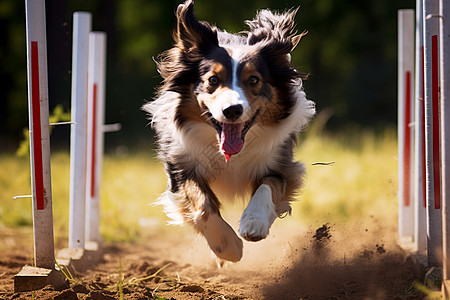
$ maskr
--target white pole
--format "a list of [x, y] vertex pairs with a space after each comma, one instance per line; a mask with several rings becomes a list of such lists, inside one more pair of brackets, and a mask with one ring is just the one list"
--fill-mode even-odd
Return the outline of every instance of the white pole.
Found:
[[413, 157], [414, 145], [413, 141], [414, 133], [414, 127], [411, 125], [414, 117], [414, 102], [413, 100], [414, 89], [414, 10], [409, 9], [398, 11], [398, 24], [399, 28], [398, 37], [398, 81], [398, 114], [399, 164], [399, 237], [402, 243], [409, 243], [413, 242], [414, 230], [413, 188], [413, 173], [414, 155]]
[[414, 184], [414, 211], [415, 215], [414, 230], [414, 237], [415, 249], [420, 252], [425, 252], [427, 248], [426, 199], [426, 168], [425, 145], [425, 127], [423, 77], [424, 59], [423, 53], [424, 49], [423, 44], [423, 0], [416, 0], [416, 26], [415, 69], [415, 161]]
[[[441, 116], [440, 123], [441, 127], [442, 179], [442, 185], [443, 241], [443, 257], [444, 261], [443, 268], [443, 276], [444, 281], [450, 279], [450, 237], [447, 235], [450, 234], [450, 154], [450, 150], [449, 146], [450, 142], [450, 71], [450, 5], [449, 1], [440, 0], [440, 14], [442, 17], [440, 24], [441, 34], [441, 64]], [[447, 294], [447, 300], [450, 295]]]
[[88, 148], [87, 155], [87, 167], [86, 198], [87, 202], [86, 207], [86, 237], [87, 241], [100, 242], [99, 220], [100, 216], [99, 208], [100, 204], [100, 188], [103, 148], [103, 134], [104, 114], [105, 92], [106, 54], [106, 34], [102, 32], [92, 32], [89, 36], [89, 60], [88, 99], [88, 137], [87, 144]]
[[72, 99], [71, 118], [74, 123], [71, 127], [70, 166], [69, 226], [69, 248], [84, 248], [85, 240], [85, 223], [86, 169], [86, 152], [87, 94], [89, 39], [89, 33], [91, 30], [91, 14], [86, 12], [75, 12], [73, 15], [73, 41], [72, 64]]
[[424, 2], [424, 82], [425, 104], [425, 123], [426, 155], [427, 161], [426, 172], [427, 178], [426, 182], [427, 210], [428, 225], [427, 232], [428, 237], [427, 248], [428, 264], [431, 266], [440, 266], [442, 259], [442, 224], [441, 197], [440, 147], [439, 122], [439, 47], [438, 43], [439, 29], [439, 0], [428, 0]]
[[26, 25], [27, 59], [28, 98], [29, 108], [30, 143], [30, 154], [32, 185], [33, 226], [34, 234], [34, 252], [35, 266], [43, 268], [54, 269], [55, 260], [54, 253], [53, 219], [52, 214], [52, 197], [50, 167], [49, 119], [48, 94], [47, 59], [46, 37], [45, 6], [44, 0], [26, 0]]

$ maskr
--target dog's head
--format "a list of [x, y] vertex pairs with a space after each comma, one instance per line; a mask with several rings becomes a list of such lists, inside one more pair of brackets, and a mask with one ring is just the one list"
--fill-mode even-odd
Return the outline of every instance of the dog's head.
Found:
[[267, 126], [275, 126], [282, 120], [289, 116], [297, 102], [295, 91], [299, 89], [304, 75], [290, 66], [290, 54], [304, 34], [296, 35], [294, 19], [297, 10], [290, 10], [282, 14], [274, 13], [268, 10], [263, 10], [258, 13], [254, 20], [245, 22], [251, 28], [243, 35], [234, 35], [220, 30], [205, 22], [198, 21], [194, 15], [193, 0], [188, 0], [176, 9], [177, 25], [174, 33], [175, 47], [163, 55], [158, 65], [159, 71], [165, 81], [162, 90], [176, 92], [182, 95], [182, 99], [177, 109], [176, 122], [180, 128], [187, 121], [206, 122], [217, 130], [220, 148], [228, 160], [231, 156], [240, 152], [243, 147], [246, 133], [256, 124]]

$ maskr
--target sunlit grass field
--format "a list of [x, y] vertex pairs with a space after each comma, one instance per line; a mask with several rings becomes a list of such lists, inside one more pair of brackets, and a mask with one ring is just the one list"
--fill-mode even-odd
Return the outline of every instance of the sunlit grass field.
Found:
[[[338, 223], [352, 222], [375, 215], [379, 218], [395, 219], [397, 210], [397, 145], [395, 132], [391, 129], [381, 133], [355, 131], [338, 134], [315, 134], [311, 131], [302, 137], [296, 152], [296, 157], [306, 164], [308, 174], [303, 188], [294, 206], [292, 219], [309, 224]], [[150, 151], [124, 155], [105, 155], [103, 163], [103, 174], [101, 192], [101, 231], [104, 241], [135, 241], [148, 230], [164, 230], [165, 217], [161, 207], [150, 205], [165, 190], [166, 180], [161, 163], [155, 159], [155, 154]], [[13, 154], [0, 154], [0, 227], [32, 226], [31, 200], [27, 198], [13, 200], [14, 195], [30, 195], [30, 186], [29, 163], [27, 158], [20, 158]], [[69, 177], [69, 154], [62, 152], [53, 153], [51, 162], [53, 210], [55, 230], [55, 237], [63, 247], [68, 235]]]
[[[307, 222], [347, 222], [376, 215], [381, 220], [395, 220], [397, 213], [398, 166], [397, 153], [397, 143], [395, 131], [391, 130], [378, 134], [370, 132], [348, 132], [337, 135], [309, 136], [300, 146], [296, 154], [297, 158], [305, 163], [307, 167], [307, 176], [304, 188], [295, 206], [294, 213]], [[315, 163], [332, 163], [328, 165], [317, 164]]]

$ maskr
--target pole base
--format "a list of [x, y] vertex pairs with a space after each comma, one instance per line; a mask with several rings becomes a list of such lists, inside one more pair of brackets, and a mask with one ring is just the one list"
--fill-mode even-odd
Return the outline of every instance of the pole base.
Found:
[[101, 259], [103, 254], [102, 249], [100, 244], [96, 242], [86, 242], [85, 248], [68, 248], [60, 250], [57, 254], [57, 259], [58, 263], [67, 267], [72, 271], [79, 272], [83, 272], [91, 268], [97, 264]]
[[22, 292], [26, 292], [40, 289], [50, 284], [56, 289], [61, 289], [67, 286], [67, 281], [65, 277], [62, 272], [55, 270], [36, 267], [29, 266], [25, 265], [19, 273], [14, 276], [14, 293]]

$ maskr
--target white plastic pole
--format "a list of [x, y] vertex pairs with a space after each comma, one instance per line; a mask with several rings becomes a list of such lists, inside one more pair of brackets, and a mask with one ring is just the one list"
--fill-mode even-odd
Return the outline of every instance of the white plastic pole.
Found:
[[423, 0], [416, 0], [416, 26], [415, 69], [415, 156], [414, 189], [414, 211], [415, 215], [414, 230], [414, 238], [415, 250], [421, 252], [425, 252], [427, 248], [427, 243], [426, 194], [426, 168], [425, 145], [425, 127], [423, 75], [424, 64], [423, 29]]
[[52, 198], [50, 164], [49, 121], [48, 92], [47, 61], [45, 8], [45, 0], [26, 0], [26, 30], [27, 52], [27, 67], [30, 138], [30, 151], [33, 219], [34, 241], [34, 258], [36, 267], [54, 269], [55, 263], [52, 206]]
[[398, 119], [398, 132], [399, 146], [398, 144], [399, 156], [399, 237], [402, 243], [409, 243], [413, 242], [414, 230], [413, 186], [413, 180], [414, 178], [412, 173], [414, 164], [414, 145], [413, 141], [414, 135], [414, 128], [412, 124], [414, 116], [414, 103], [413, 99], [414, 91], [414, 10], [409, 9], [398, 11], [398, 24], [399, 28], [398, 37]]
[[428, 229], [427, 230], [427, 248], [428, 264], [431, 266], [440, 266], [442, 261], [442, 227], [441, 194], [440, 149], [439, 116], [439, 20], [438, 16], [439, 12], [439, 0], [428, 0], [424, 2], [424, 81], [425, 103], [425, 124], [426, 154], [427, 162], [426, 171], [427, 179], [426, 185]]
[[[444, 260], [443, 269], [443, 276], [444, 281], [450, 279], [450, 237], [447, 235], [450, 234], [450, 153], [450, 67], [450, 5], [449, 1], [440, 0], [440, 15], [442, 16], [440, 24], [441, 34], [441, 42], [440, 46], [441, 54], [441, 102], [441, 117], [440, 122], [441, 126], [442, 180], [442, 186], [443, 240], [443, 256]], [[449, 297], [448, 293], [444, 296]]]
[[100, 242], [100, 235], [99, 226], [100, 214], [99, 210], [100, 202], [100, 188], [103, 148], [103, 136], [105, 89], [106, 55], [106, 34], [102, 32], [92, 32], [89, 36], [89, 65], [88, 70], [89, 74], [88, 85], [88, 126], [87, 153], [86, 196], [87, 203], [86, 206], [86, 241]]
[[69, 208], [69, 248], [84, 248], [85, 242], [85, 223], [86, 169], [86, 154], [87, 92], [89, 41], [89, 34], [91, 30], [91, 14], [86, 12], [75, 12], [73, 15], [73, 41], [72, 64], [72, 95], [71, 118], [74, 123], [71, 126], [70, 163], [70, 185]]

